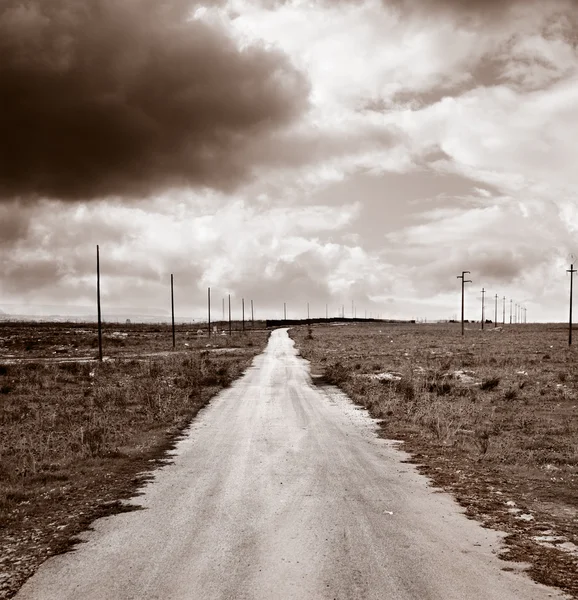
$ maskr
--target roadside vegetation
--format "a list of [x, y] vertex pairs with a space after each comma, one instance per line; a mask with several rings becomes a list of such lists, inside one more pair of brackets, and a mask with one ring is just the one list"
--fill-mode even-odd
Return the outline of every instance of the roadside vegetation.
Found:
[[[49, 322], [29, 323], [14, 321], [0, 321], [0, 361], [6, 362], [12, 358], [21, 360], [46, 359], [73, 360], [92, 359], [98, 357], [98, 331], [95, 323]], [[170, 325], [160, 324], [105, 323], [103, 329], [103, 355], [113, 357], [128, 356], [157, 353], [172, 350], [172, 334]], [[228, 335], [228, 323], [220, 321], [212, 324], [218, 330], [208, 339], [206, 324], [176, 324], [176, 349], [211, 347], [226, 347], [232, 343]], [[255, 321], [253, 330], [251, 323], [245, 323], [246, 333], [266, 328], [264, 321]], [[242, 333], [242, 323], [235, 320], [232, 324], [233, 336]]]
[[[26, 343], [20, 343], [18, 352], [12, 347], [9, 358], [0, 359], [0, 551], [0, 598], [10, 598], [46, 557], [69, 548], [76, 536], [98, 517], [129, 509], [119, 500], [133, 496], [153, 468], [164, 462], [166, 454], [186, 426], [213, 395], [239, 377], [266, 344], [269, 332], [261, 330], [227, 336], [199, 336], [194, 332], [186, 344], [181, 338], [176, 351], [169, 350], [153, 356], [147, 355], [147, 348], [137, 336], [143, 333], [143, 328], [124, 329], [128, 336], [119, 339], [139, 354], [130, 358], [122, 354], [105, 361], [63, 361], [51, 354], [54, 346], [71, 345], [61, 326], [56, 328], [56, 335], [51, 341], [47, 333], [51, 328], [20, 325], [20, 332], [12, 325], [0, 330], [4, 342], [15, 337], [46, 340], [37, 351], [37, 360], [20, 360], [27, 354]], [[144, 330], [156, 351], [171, 345], [170, 326]], [[90, 333], [82, 336], [95, 336], [94, 327], [85, 326]]]
[[403, 447], [434, 484], [452, 492], [470, 516], [509, 534], [502, 558], [531, 563], [529, 572], [537, 581], [559, 587], [578, 597], [578, 392], [577, 349], [567, 346], [567, 329], [551, 325], [518, 325], [495, 328], [489, 324], [482, 332], [472, 323], [462, 339], [458, 325], [440, 324], [353, 324], [291, 329], [290, 333], [304, 357], [311, 361], [312, 375], [319, 384], [335, 384], [380, 421], [382, 436], [403, 441]]

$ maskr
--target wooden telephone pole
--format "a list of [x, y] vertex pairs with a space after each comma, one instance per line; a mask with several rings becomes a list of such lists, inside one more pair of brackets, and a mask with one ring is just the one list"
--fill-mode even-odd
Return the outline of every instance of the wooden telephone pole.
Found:
[[99, 249], [99, 245], [96, 246], [97, 254], [97, 303], [98, 325], [98, 339], [99, 357], [99, 361], [103, 361], [102, 340], [102, 331], [101, 308], [100, 285], [100, 270]]
[[207, 297], [208, 305], [208, 336], [210, 339], [211, 335], [211, 296], [210, 287], [208, 287], [208, 293]]
[[173, 275], [172, 273], [170, 278], [171, 286], [171, 305], [172, 327], [172, 342], [173, 350], [175, 347], [175, 329], [174, 308], [174, 300], [173, 279]]
[[471, 273], [468, 271], [462, 271], [461, 275], [456, 278], [461, 279], [461, 334], [463, 337], [464, 333], [464, 289], [465, 283], [472, 283], [472, 280], [465, 280], [465, 275]]
[[494, 323], [494, 327], [497, 327], [498, 303], [498, 296], [496, 293], [495, 298], [495, 314]]
[[569, 270], [566, 271], [570, 273], [570, 291], [569, 314], [569, 345], [572, 345], [572, 319], [573, 297], [573, 275], [578, 271], [574, 268], [574, 264], [572, 263]]

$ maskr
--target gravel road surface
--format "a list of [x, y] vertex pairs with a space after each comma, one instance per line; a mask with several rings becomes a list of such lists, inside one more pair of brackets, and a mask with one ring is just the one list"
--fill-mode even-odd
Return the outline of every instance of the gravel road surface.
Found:
[[285, 329], [273, 331], [266, 351], [257, 357], [245, 376], [219, 395], [200, 414], [174, 452], [174, 463], [158, 470], [154, 479], [134, 501], [146, 509], [100, 519], [73, 552], [49, 559], [18, 593], [18, 600], [178, 600], [278, 600], [365, 599], [410, 600], [497, 600], [562, 598], [561, 594], [535, 583], [522, 573], [502, 570], [513, 566], [496, 558], [502, 537], [466, 518], [449, 495], [432, 490], [394, 444], [377, 438], [375, 422], [337, 390], [312, 385], [306, 360], [299, 358]]

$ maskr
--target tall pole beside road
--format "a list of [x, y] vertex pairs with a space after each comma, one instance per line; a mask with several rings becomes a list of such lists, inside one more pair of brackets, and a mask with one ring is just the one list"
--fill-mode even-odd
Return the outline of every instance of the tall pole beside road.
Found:
[[572, 263], [569, 270], [566, 271], [570, 273], [570, 290], [569, 313], [569, 345], [572, 345], [572, 320], [573, 298], [573, 276], [577, 271]]
[[233, 335], [232, 334], [232, 330], [231, 313], [231, 296], [229, 293], [228, 298], [228, 311], [229, 331], [229, 336]]
[[464, 336], [464, 308], [465, 304], [464, 297], [464, 291], [465, 283], [472, 283], [472, 280], [465, 280], [465, 275], [471, 273], [468, 271], [462, 271], [462, 274], [456, 278], [461, 279], [461, 335]]
[[211, 296], [210, 287], [208, 287], [208, 293], [207, 297], [208, 305], [208, 337], [212, 336], [211, 335]]
[[495, 298], [495, 314], [494, 323], [494, 327], [497, 327], [498, 303], [498, 296], [496, 293]]
[[98, 338], [99, 356], [99, 360], [102, 361], [103, 359], [102, 344], [102, 331], [101, 308], [100, 285], [100, 270], [99, 249], [99, 245], [96, 246], [97, 254], [97, 304], [98, 326]]
[[175, 347], [175, 330], [174, 307], [174, 298], [173, 279], [173, 275], [172, 273], [170, 278], [171, 286], [171, 305], [172, 327], [172, 342], [173, 350]]

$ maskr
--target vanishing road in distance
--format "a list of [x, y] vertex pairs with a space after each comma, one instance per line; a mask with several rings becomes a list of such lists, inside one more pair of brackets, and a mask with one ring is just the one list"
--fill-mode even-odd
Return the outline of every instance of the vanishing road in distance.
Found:
[[256, 358], [251, 369], [229, 389], [223, 391], [198, 415], [186, 437], [177, 446], [173, 464], [160, 468], [135, 502], [146, 509], [100, 519], [73, 552], [50, 558], [16, 595], [19, 600], [243, 600], [320, 600], [324, 599], [451, 600], [544, 600], [563, 595], [533, 582], [523, 574], [502, 570], [506, 565], [493, 554], [499, 550], [501, 536], [467, 519], [447, 494], [434, 491], [392, 444], [377, 437], [375, 422], [336, 389], [313, 386], [307, 364], [297, 353], [285, 329], [274, 330], [265, 352]]

